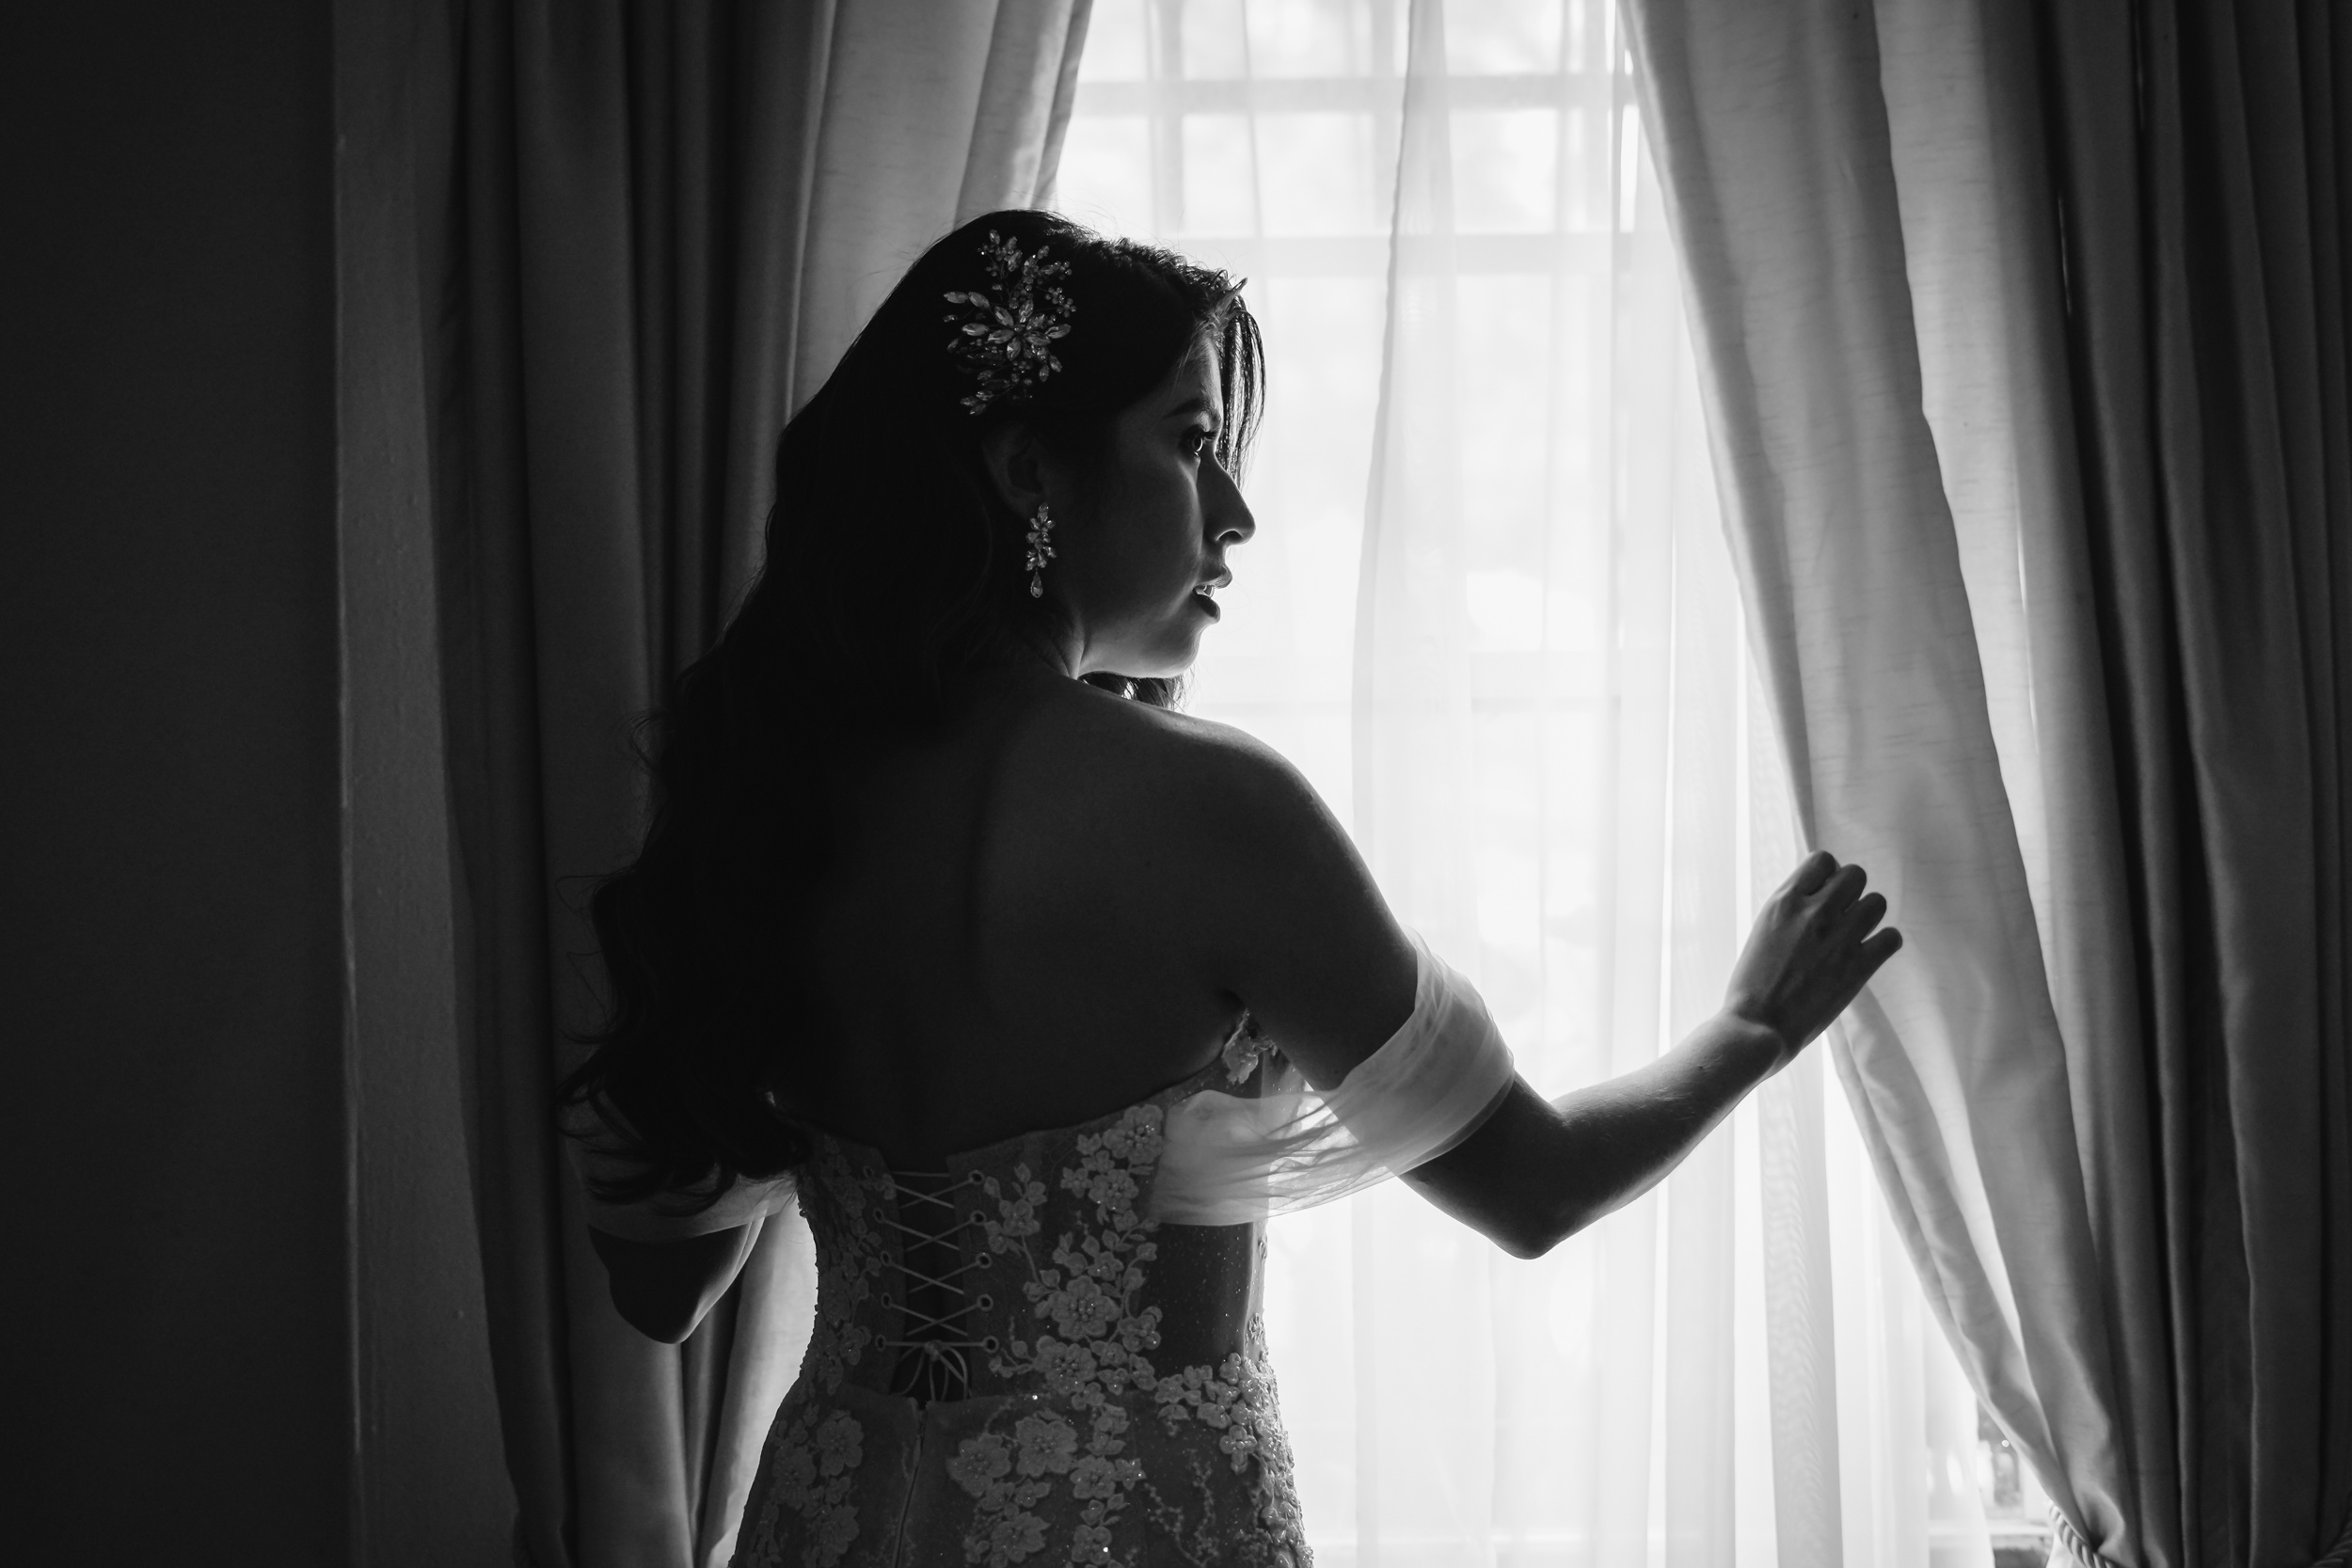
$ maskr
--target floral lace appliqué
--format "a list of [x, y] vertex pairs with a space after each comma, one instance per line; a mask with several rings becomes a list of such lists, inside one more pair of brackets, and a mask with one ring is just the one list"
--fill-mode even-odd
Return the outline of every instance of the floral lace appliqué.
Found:
[[1261, 1032], [1254, 1016], [1245, 1013], [1222, 1048], [1220, 1058], [1229, 1082], [1237, 1085], [1248, 1079], [1263, 1056], [1278, 1053], [1279, 1048]]
[[[994, 1289], [973, 1292], [973, 1310], [997, 1313], [985, 1338], [987, 1415], [925, 1465], [891, 1432], [867, 1430], [844, 1403], [852, 1383], [871, 1396], [881, 1382], [872, 1361], [891, 1308], [892, 1227], [905, 1228], [889, 1173], [822, 1137], [800, 1184], [818, 1261], [818, 1314], [803, 1374], [779, 1412], [747, 1515], [739, 1562], [762, 1568], [840, 1568], [897, 1560], [909, 1513], [890, 1497], [895, 1474], [918, 1486], [925, 1472], [970, 1500], [959, 1541], [969, 1568], [1140, 1568], [1147, 1532], [1155, 1561], [1170, 1553], [1196, 1568], [1311, 1568], [1259, 1320], [1248, 1318], [1241, 1350], [1214, 1364], [1159, 1370], [1163, 1309], [1143, 1300], [1162, 1246], [1157, 1224], [1138, 1212], [1163, 1152], [1164, 1105], [1147, 1100], [1095, 1131], [1051, 1134], [1054, 1164], [1036, 1169], [1037, 1144], [971, 1170], [959, 1245]], [[1243, 1082], [1273, 1047], [1245, 1021], [1220, 1055], [1223, 1071]]]
[[801, 1568], [834, 1568], [861, 1533], [852, 1497], [857, 1468], [866, 1457], [863, 1425], [847, 1411], [824, 1403], [861, 1360], [874, 1335], [859, 1321], [886, 1259], [883, 1247], [866, 1222], [869, 1192], [834, 1146], [821, 1142], [810, 1171], [827, 1201], [803, 1207], [817, 1238], [820, 1309], [813, 1329], [803, 1374], [771, 1429], [765, 1465], [767, 1485], [746, 1534], [746, 1561], [762, 1565], [781, 1562], [781, 1511], [788, 1509], [801, 1517], [807, 1544]]
[[1237, 1473], [1261, 1466], [1260, 1517], [1241, 1540], [1246, 1561], [1303, 1566], [1306, 1557], [1288, 1456], [1253, 1330], [1251, 1355], [1162, 1376], [1148, 1356], [1160, 1344], [1160, 1307], [1138, 1306], [1150, 1264], [1157, 1259], [1156, 1222], [1141, 1217], [1136, 1207], [1162, 1153], [1162, 1107], [1148, 1103], [1131, 1107], [1110, 1129], [1076, 1139], [1077, 1164], [1061, 1171], [1058, 1185], [1091, 1207], [1091, 1227], [1061, 1233], [1042, 1264], [1031, 1250], [1046, 1190], [1025, 1164], [1015, 1167], [1010, 1187], [991, 1177], [981, 1188], [998, 1211], [982, 1227], [991, 1250], [1025, 1262], [1030, 1275], [1021, 1288], [1041, 1330], [1032, 1338], [1014, 1338], [990, 1365], [999, 1375], [1034, 1378], [1070, 1415], [1047, 1408], [1020, 1416], [1007, 1433], [991, 1427], [963, 1442], [947, 1468], [977, 1505], [963, 1543], [967, 1563], [1008, 1568], [1044, 1549], [1048, 1528], [1038, 1508], [1065, 1483], [1077, 1515], [1062, 1561], [1074, 1566], [1112, 1563], [1114, 1528], [1142, 1491], [1151, 1503], [1145, 1514], [1191, 1560], [1204, 1565], [1220, 1558], [1213, 1499], [1203, 1488], [1198, 1528], [1185, 1531], [1183, 1510], [1158, 1495], [1129, 1449], [1130, 1395], [1146, 1396], [1170, 1431], [1193, 1419], [1220, 1431], [1219, 1446]]

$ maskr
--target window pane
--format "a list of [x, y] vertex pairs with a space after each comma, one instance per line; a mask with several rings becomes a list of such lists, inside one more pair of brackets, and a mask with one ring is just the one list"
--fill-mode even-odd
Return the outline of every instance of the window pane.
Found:
[[1559, 70], [1562, 8], [1555, 0], [1532, 5], [1525, 0], [1446, 0], [1444, 9], [1447, 67], [1454, 74], [1549, 73]]
[[1455, 224], [1460, 231], [1540, 233], [1551, 230], [1555, 223], [1559, 115], [1555, 109], [1458, 110], [1450, 117], [1449, 133], [1453, 161]]

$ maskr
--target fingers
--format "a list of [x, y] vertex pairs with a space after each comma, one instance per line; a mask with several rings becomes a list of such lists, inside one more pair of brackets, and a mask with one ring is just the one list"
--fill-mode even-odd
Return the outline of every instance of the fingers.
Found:
[[1857, 940], [1867, 935], [1884, 919], [1888, 909], [1887, 901], [1882, 894], [1871, 892], [1858, 898], [1844, 911], [1841, 920], [1843, 930]]
[[1828, 908], [1839, 909], [1859, 895], [1867, 879], [1860, 864], [1842, 863], [1828, 850], [1816, 850], [1803, 861], [1781, 889], [1782, 894], [1798, 897], [1821, 896]]
[[1804, 859], [1783, 885], [1783, 893], [1800, 896], [1810, 895], [1826, 883], [1839, 866], [1836, 857], [1826, 850], [1815, 850]]
[[[1799, 897], [1819, 896], [1825, 909], [1836, 912], [1856, 902], [1861, 896], [1867, 881], [1867, 874], [1859, 863], [1841, 863], [1828, 850], [1816, 850], [1805, 858], [1780, 889], [1782, 895]], [[1883, 910], [1883, 898], [1879, 907]]]
[[1818, 899], [1820, 922], [1813, 927], [1817, 937], [1826, 935], [1838, 942], [1858, 943], [1857, 955], [1863, 964], [1863, 977], [1877, 972], [1902, 945], [1903, 938], [1895, 927], [1879, 928], [1890, 911], [1888, 901], [1882, 893], [1865, 891], [1868, 876], [1858, 863], [1841, 863], [1827, 850], [1816, 850], [1803, 861], [1780, 891], [1785, 897]]
[[1834, 915], [1842, 913], [1860, 897], [1867, 883], [1867, 874], [1859, 864], [1847, 863], [1838, 866], [1823, 886], [1820, 895], [1821, 905], [1825, 912]]

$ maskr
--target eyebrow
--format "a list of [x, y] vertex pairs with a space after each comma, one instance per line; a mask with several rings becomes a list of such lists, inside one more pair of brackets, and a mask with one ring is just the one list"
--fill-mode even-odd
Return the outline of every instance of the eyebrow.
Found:
[[1168, 410], [1163, 418], [1170, 420], [1200, 413], [1209, 413], [1216, 416], [1221, 422], [1221, 412], [1214, 408], [1204, 396], [1195, 395]]

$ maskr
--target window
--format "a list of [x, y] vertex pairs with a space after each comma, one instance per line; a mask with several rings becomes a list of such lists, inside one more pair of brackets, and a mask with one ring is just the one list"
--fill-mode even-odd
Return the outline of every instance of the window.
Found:
[[[1558, 1091], [1638, 1066], [1712, 1011], [1755, 902], [1794, 862], [1770, 736], [1753, 697], [1669, 237], [1613, 10], [1592, 0], [1095, 0], [1056, 205], [1095, 227], [1157, 240], [1244, 276], [1267, 339], [1272, 395], [1248, 496], [1261, 521], [1196, 672], [1191, 709], [1262, 736], [1300, 765], [1364, 847], [1398, 911], [1479, 983], [1531, 1081]], [[1924, 1307], [1820, 1050], [1762, 1091], [1667, 1183], [1534, 1265], [1510, 1261], [1395, 1184], [1271, 1227], [1266, 1315], [1314, 1546], [1323, 1564], [1518, 1563], [1795, 1562], [1825, 1533], [1851, 1564], [1989, 1564], [1976, 1405]]]

